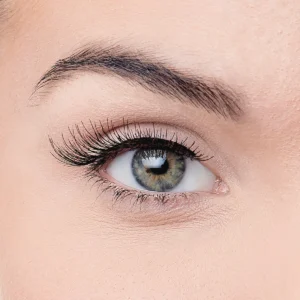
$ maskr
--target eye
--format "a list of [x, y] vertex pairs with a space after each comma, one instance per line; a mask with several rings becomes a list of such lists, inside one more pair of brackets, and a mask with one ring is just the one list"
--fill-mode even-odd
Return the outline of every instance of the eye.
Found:
[[161, 193], [162, 192], [193, 192], [198, 191], [209, 192], [213, 192], [217, 179], [215, 175], [197, 159], [193, 159], [181, 154], [178, 154], [172, 151], [159, 149], [139, 149], [125, 152], [119, 155], [110, 162], [105, 171], [114, 180], [130, 188], [140, 190], [144, 190]]
[[[198, 142], [198, 137], [180, 128], [165, 125], [130, 123], [125, 121], [124, 125], [116, 127], [112, 124], [107, 123], [106, 130], [103, 124], [97, 125], [91, 122], [89, 127], [76, 125], [74, 129], [69, 128], [69, 138], [62, 137], [62, 145], [57, 144], [51, 137], [49, 140], [53, 150], [52, 155], [62, 163], [82, 169], [88, 180], [95, 180], [100, 192], [109, 192], [112, 197], [113, 203], [129, 198], [131, 203], [158, 203], [165, 204], [171, 200], [171, 204], [181, 200], [189, 202], [190, 193], [202, 192], [220, 195], [229, 194], [229, 186], [207, 166], [209, 161], [214, 158], [213, 151], [206, 146], [205, 141]], [[212, 160], [209, 164], [218, 167]], [[197, 196], [197, 202], [201, 200]]]

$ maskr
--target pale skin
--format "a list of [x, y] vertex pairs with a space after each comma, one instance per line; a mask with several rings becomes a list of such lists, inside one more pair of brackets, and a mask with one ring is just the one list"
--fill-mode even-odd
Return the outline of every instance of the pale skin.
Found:
[[[238, 0], [140, 1], [60, 0], [28, 1], [11, 2], [11, 16], [3, 23], [0, 42], [0, 129], [0, 284], [3, 300], [158, 299], [234, 299], [295, 300], [300, 298], [300, 243], [298, 237], [300, 233], [300, 125], [300, 36], [300, 1], [242, 1]], [[93, 187], [82, 175], [80, 168], [69, 168], [57, 162], [51, 154], [49, 135], [59, 138], [71, 126], [87, 120], [105, 120], [109, 117], [117, 124], [125, 117], [142, 124], [155, 122], [179, 131], [179, 135], [189, 134], [215, 157], [206, 165], [223, 180], [228, 188], [224, 194], [199, 194], [192, 205], [188, 200], [175, 207], [147, 204], [144, 211], [131, 207], [128, 201], [113, 207], [111, 193], [101, 193], [101, 187]], [[244, 113], [235, 121], [174, 101], [165, 100], [165, 96], [132, 84], [116, 76], [85, 73], [51, 87], [47, 92], [31, 95], [41, 77], [56, 61], [65, 57], [86, 43], [108, 45], [117, 44], [131, 49], [144, 51], [178, 70], [217, 80], [237, 93]]]

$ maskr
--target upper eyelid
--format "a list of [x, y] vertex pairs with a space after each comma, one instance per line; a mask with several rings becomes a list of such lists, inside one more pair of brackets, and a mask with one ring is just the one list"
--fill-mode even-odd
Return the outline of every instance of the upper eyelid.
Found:
[[[190, 152], [190, 155], [202, 160], [203, 161], [211, 159], [213, 156], [206, 156], [203, 151], [203, 149], [197, 149], [199, 148], [195, 142], [188, 143], [188, 138], [186, 137], [179, 140], [176, 135], [172, 134], [168, 137], [167, 135], [168, 131], [162, 131], [159, 125], [152, 124], [142, 131], [140, 124], [131, 124], [127, 121], [123, 120], [124, 125], [120, 127], [114, 128], [113, 124], [107, 121], [106, 126], [102, 123], [99, 128], [103, 130], [97, 130], [97, 125], [90, 121], [90, 130], [82, 123], [80, 124], [83, 126], [75, 125], [75, 130], [70, 128], [69, 129], [70, 138], [66, 138], [62, 134], [62, 144], [57, 144], [50, 136], [49, 139], [50, 143], [54, 151], [53, 155], [64, 163], [72, 165], [82, 165], [82, 166], [94, 163], [100, 163], [99, 158], [99, 151], [103, 148], [102, 155], [107, 150], [111, 149], [112, 145], [117, 145], [124, 141], [142, 138], [157, 139], [165, 140], [166, 148], [168, 143], [173, 143], [186, 149], [186, 153]], [[124, 126], [127, 127], [127, 132]], [[168, 145], [171, 149], [171, 144]], [[106, 159], [107, 157], [102, 158]]]

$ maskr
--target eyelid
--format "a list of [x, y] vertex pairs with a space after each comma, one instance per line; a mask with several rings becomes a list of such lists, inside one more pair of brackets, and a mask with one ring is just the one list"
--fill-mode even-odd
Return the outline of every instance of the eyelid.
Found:
[[[139, 191], [128, 190], [125, 197], [122, 197], [122, 201], [118, 201], [115, 195], [119, 195], [122, 188], [109, 181], [104, 176], [101, 180], [94, 178], [97, 184], [93, 185], [98, 192], [99, 188], [98, 184], [100, 184], [100, 188], [103, 192], [100, 194], [115, 200], [104, 205], [100, 201], [101, 210], [105, 209], [110, 216], [111, 214], [114, 224], [117, 219], [131, 227], [133, 226], [151, 229], [160, 227], [165, 228], [176, 228], [182, 224], [191, 223], [201, 224], [199, 225], [212, 227], [214, 225], [224, 224], [227, 218], [227, 210], [232, 209], [232, 205], [226, 196], [220, 196], [217, 194], [212, 194], [200, 192], [180, 193], [167, 195], [170, 201], [161, 202], [157, 198], [163, 196], [153, 192], [148, 192], [148, 196], [146, 201], [137, 201]], [[144, 193], [140, 193], [142, 198]]]
[[100, 154], [107, 160], [112, 152], [112, 144], [117, 149], [122, 141], [135, 140], [133, 139], [147, 138], [155, 140], [162, 139], [173, 144], [180, 144], [184, 147], [191, 150], [189, 151], [196, 154], [194, 156], [203, 161], [211, 159], [213, 156], [212, 152], [203, 140], [200, 144], [194, 135], [187, 131], [176, 127], [170, 127], [169, 125], [148, 123], [143, 124], [137, 123], [130, 124], [128, 121], [123, 121], [123, 126], [114, 127], [108, 120], [106, 124], [100, 123], [97, 124], [90, 122], [88, 127], [82, 123], [68, 128], [68, 135], [63, 134], [61, 145], [58, 144], [49, 136], [50, 143], [54, 152], [54, 156], [59, 160], [70, 165], [79, 166], [85, 166], [93, 163], [102, 164], [98, 159]]

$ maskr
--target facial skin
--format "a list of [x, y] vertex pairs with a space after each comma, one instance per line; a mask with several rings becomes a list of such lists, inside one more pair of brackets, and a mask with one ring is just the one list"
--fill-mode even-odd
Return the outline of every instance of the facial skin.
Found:
[[[28, 1], [11, 2], [11, 15], [3, 26], [0, 42], [0, 92], [0, 283], [4, 300], [180, 299], [237, 299], [292, 300], [300, 298], [300, 243], [298, 237], [300, 233], [300, 153], [300, 87], [300, 40], [299, 1], [205, 1], [192, 0], [186, 1], [138, 1], [60, 0]], [[123, 118], [142, 124], [156, 123], [194, 139], [213, 158], [204, 164], [226, 183], [230, 192], [218, 195], [199, 193], [176, 206], [145, 204], [139, 209], [126, 200], [114, 206], [111, 192], [101, 192], [103, 188], [88, 181], [81, 167], [68, 167], [58, 162], [51, 154], [50, 135], [59, 144], [62, 134], [68, 135], [68, 128], [84, 122], [105, 122], [108, 118], [121, 127]], [[182, 103], [108, 72], [97, 73], [83, 72], [33, 93], [40, 79], [57, 61], [70, 55], [79, 48], [89, 43], [102, 47], [121, 45], [122, 49], [144, 53], [152, 61], [163, 62], [174, 70], [220, 84], [236, 95], [243, 113], [234, 120]]]

